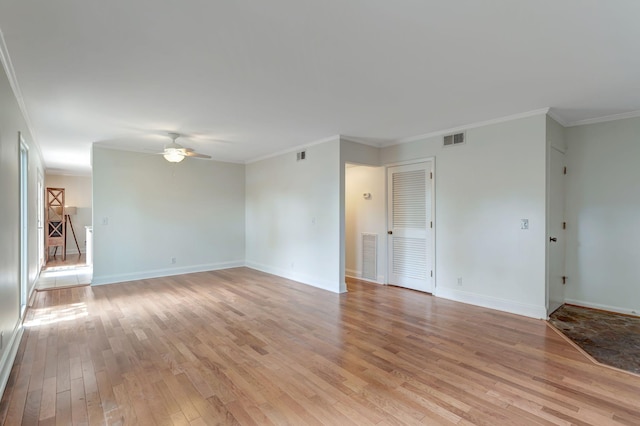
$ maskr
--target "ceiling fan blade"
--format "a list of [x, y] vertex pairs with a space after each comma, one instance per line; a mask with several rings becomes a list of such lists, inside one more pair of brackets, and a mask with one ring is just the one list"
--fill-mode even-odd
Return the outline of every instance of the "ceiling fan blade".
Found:
[[188, 151], [184, 154], [188, 157], [199, 158], [210, 159], [211, 157], [212, 156], [208, 155], [197, 153], [193, 151]]

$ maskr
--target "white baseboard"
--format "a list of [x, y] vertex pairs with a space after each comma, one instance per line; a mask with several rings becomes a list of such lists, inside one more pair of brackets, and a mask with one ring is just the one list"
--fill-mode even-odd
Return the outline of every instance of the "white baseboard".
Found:
[[460, 302], [520, 315], [538, 319], [547, 319], [546, 307], [529, 304], [478, 294], [463, 291], [446, 287], [438, 287], [435, 292], [435, 296]]
[[246, 261], [246, 265], [247, 267], [295, 281], [335, 293], [339, 293], [338, 288], [338, 281], [332, 281], [320, 279], [314, 276], [299, 273], [250, 261]]
[[8, 341], [3, 342], [6, 348], [0, 360], [0, 399], [4, 393], [20, 344], [24, 330], [22, 323], [22, 319], [19, 319]]
[[640, 308], [636, 309], [632, 309], [602, 304], [596, 303], [587, 302], [579, 300], [571, 299], [565, 299], [565, 303], [578, 306], [606, 311], [628, 315], [639, 316], [640, 318]]
[[94, 274], [91, 285], [100, 285], [109, 284], [146, 279], [185, 274], [210, 271], [237, 267], [241, 267], [245, 265], [244, 261], [229, 261], [219, 263], [205, 264], [182, 267], [170, 268], [153, 270], [122, 274], [106, 275], [100, 276]]
[[377, 280], [373, 280], [365, 278], [362, 277], [362, 272], [360, 271], [350, 269], [346, 269], [345, 272], [345, 276], [363, 281], [384, 285], [384, 276], [380, 275], [378, 275]]

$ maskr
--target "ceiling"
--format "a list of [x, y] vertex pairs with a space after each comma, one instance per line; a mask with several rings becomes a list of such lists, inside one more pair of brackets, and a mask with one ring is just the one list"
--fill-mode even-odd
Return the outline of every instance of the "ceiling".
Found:
[[322, 0], [223, 1], [85, 0], [3, 0], [0, 4], [0, 27], [34, 137], [39, 143], [48, 169], [76, 173], [90, 173], [90, 148], [92, 143], [139, 151], [160, 151], [169, 140], [165, 132], [176, 131], [192, 136], [179, 142], [223, 161], [245, 162], [340, 134], [380, 147], [411, 137], [549, 107], [566, 126], [601, 117], [640, 111], [640, 2], [636, 0], [522, 0], [452, 1]]

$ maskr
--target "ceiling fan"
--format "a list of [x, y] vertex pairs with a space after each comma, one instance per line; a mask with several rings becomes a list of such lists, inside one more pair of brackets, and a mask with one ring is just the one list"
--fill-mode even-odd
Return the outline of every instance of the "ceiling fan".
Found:
[[186, 148], [176, 142], [176, 141], [181, 135], [177, 133], [168, 133], [168, 135], [172, 140], [172, 142], [166, 145], [163, 152], [161, 153], [165, 159], [169, 162], [176, 163], [181, 162], [186, 157], [209, 159], [211, 158], [211, 156], [195, 152], [192, 148]]

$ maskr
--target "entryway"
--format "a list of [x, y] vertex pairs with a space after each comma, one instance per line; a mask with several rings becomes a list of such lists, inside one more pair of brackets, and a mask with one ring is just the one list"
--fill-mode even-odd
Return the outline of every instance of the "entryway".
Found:
[[430, 293], [434, 292], [434, 221], [433, 158], [414, 163], [382, 167], [347, 164], [345, 171], [345, 275], [351, 278], [383, 284], [399, 286]]
[[91, 265], [87, 265], [85, 259], [85, 254], [67, 256], [64, 261], [61, 255], [51, 256], [45, 267], [42, 271], [36, 285], [36, 289], [40, 291], [44, 290], [92, 284], [91, 283], [93, 270]]
[[46, 262], [36, 285], [36, 290], [45, 290], [57, 288], [91, 284], [93, 271], [91, 250], [92, 200], [92, 178], [88, 176], [80, 176], [60, 175], [48, 173], [45, 177], [45, 225], [46, 233], [45, 254]]

